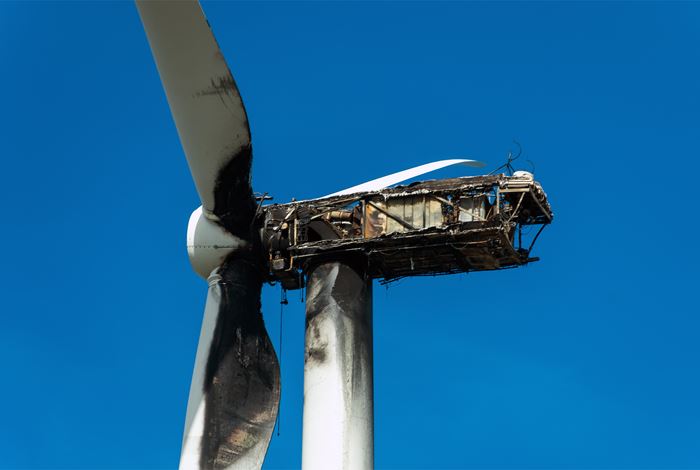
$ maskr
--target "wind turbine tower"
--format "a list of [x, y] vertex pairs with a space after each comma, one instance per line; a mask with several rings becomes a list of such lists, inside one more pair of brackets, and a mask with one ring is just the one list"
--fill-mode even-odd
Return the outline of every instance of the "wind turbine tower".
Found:
[[[538, 260], [530, 255], [535, 241], [553, 216], [547, 197], [531, 173], [519, 171], [479, 176], [425, 181], [402, 186], [396, 185], [434, 170], [456, 165], [482, 167], [482, 163], [465, 159], [442, 160], [395, 173], [320, 198], [264, 206], [265, 196], [255, 198], [251, 185], [252, 147], [248, 118], [237, 87], [198, 1], [136, 1], [201, 204], [191, 215], [187, 231], [187, 248], [193, 269], [208, 282], [208, 292], [188, 402], [180, 465], [181, 469], [259, 469], [263, 462], [278, 413], [280, 393], [279, 363], [262, 318], [260, 296], [263, 283], [279, 282], [285, 290], [307, 288], [306, 315], [302, 468], [306, 470], [373, 469], [373, 387], [372, 280], [386, 282], [404, 277], [512, 268]], [[540, 227], [532, 236], [521, 229], [530, 226]]]

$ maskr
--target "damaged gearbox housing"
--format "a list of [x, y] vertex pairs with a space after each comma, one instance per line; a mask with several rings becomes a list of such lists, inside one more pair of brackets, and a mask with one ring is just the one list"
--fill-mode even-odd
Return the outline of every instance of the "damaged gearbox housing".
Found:
[[541, 185], [527, 172], [515, 172], [513, 176], [495, 175], [434, 180], [374, 191], [280, 204], [262, 206], [262, 238], [269, 265], [270, 281], [280, 281], [286, 290], [303, 287], [303, 274], [313, 264], [330, 259], [352, 258], [364, 262], [367, 275], [389, 282], [406, 276], [436, 275], [517, 267], [539, 259], [530, 256], [534, 243], [544, 227], [552, 221], [553, 214]]

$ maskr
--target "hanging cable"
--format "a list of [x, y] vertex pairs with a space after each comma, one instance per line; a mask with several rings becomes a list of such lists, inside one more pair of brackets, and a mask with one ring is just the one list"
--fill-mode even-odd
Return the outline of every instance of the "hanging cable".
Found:
[[299, 276], [300, 296], [300, 302], [304, 303], [305, 299], [305, 282], [304, 276], [302, 271], [299, 271], [298, 276]]
[[515, 170], [513, 166], [512, 167], [512, 162], [518, 159], [522, 154], [522, 146], [514, 138], [513, 143], [518, 146], [518, 154], [514, 156], [511, 150], [510, 152], [509, 150], [506, 163], [487, 174], [491, 175], [497, 172], [502, 169], [507, 169], [509, 176], [513, 174]]
[[[284, 306], [288, 304], [287, 294], [287, 290], [283, 287], [281, 289], [280, 312], [279, 339], [278, 345], [279, 355], [279, 359], [278, 359], [281, 375], [282, 362], [283, 328], [283, 316]], [[276, 417], [277, 436], [281, 435], [280, 434], [281, 412], [281, 396], [282, 392], [280, 388], [280, 402], [278, 408], [277, 419]]]

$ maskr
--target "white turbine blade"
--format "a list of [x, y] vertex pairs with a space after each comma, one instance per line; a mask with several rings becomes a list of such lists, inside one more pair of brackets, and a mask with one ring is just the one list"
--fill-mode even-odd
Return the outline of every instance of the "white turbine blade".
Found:
[[279, 363], [263, 323], [259, 299], [262, 282], [255, 266], [243, 260], [234, 260], [226, 262], [209, 277], [209, 288], [189, 396], [179, 470], [240, 469], [260, 469], [274, 428], [280, 397]]
[[144, 26], [178, 132], [205, 214], [220, 216], [230, 211], [238, 196], [236, 188], [249, 187], [251, 156], [249, 124], [243, 103], [234, 80], [199, 4], [195, 1], [153, 1], [137, 0], [136, 4]]
[[360, 192], [376, 191], [424, 174], [454, 165], [462, 165], [480, 168], [485, 166], [485, 164], [476, 160], [464, 159], [449, 159], [434, 162], [422, 165], [385, 176], [360, 184], [326, 196], [327, 197], [345, 195]]

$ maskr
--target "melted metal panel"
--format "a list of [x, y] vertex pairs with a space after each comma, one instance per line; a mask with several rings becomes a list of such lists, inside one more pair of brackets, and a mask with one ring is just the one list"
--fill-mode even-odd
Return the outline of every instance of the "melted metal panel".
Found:
[[374, 238], [383, 235], [387, 230], [387, 217], [385, 212], [386, 208], [384, 203], [380, 201], [377, 201], [372, 204], [365, 205], [364, 229], [363, 234], [364, 238]]
[[475, 198], [464, 198], [459, 201], [459, 213], [458, 220], [461, 222], [477, 222], [486, 221], [486, 196], [480, 196]]

